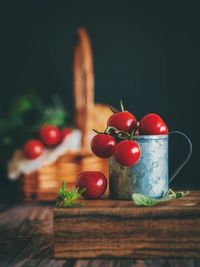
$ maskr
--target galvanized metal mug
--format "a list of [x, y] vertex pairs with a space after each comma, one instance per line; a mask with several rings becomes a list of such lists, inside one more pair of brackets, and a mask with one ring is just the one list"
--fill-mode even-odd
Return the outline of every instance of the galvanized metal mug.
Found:
[[[169, 184], [175, 177], [180, 171], [188, 161], [192, 153], [192, 145], [190, 139], [183, 133], [178, 131], [174, 131], [167, 135], [151, 135], [135, 136], [135, 141], [137, 141], [140, 146], [141, 150], [141, 157], [139, 161], [135, 166], [131, 167], [126, 167], [121, 165], [115, 161], [114, 157], [110, 158], [109, 166], [110, 170], [110, 181], [109, 179], [110, 187], [110, 198], [115, 199], [131, 199], [132, 193], [140, 193], [152, 197], [160, 198], [169, 188]], [[169, 178], [168, 169], [168, 140], [170, 134], [178, 134], [183, 136], [187, 141], [189, 145], [189, 150], [186, 158]]]

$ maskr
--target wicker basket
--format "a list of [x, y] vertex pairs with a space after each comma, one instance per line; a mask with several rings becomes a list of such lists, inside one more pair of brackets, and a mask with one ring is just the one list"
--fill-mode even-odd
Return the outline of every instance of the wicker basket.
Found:
[[100, 130], [104, 130], [107, 118], [112, 114], [108, 107], [102, 104], [94, 104], [94, 84], [93, 63], [92, 52], [89, 38], [86, 31], [80, 28], [77, 32], [77, 39], [74, 52], [74, 64], [73, 68], [74, 74], [74, 92], [75, 114], [75, 121], [76, 127], [80, 129], [82, 133], [81, 149], [74, 151], [70, 151], [61, 157], [53, 164], [41, 168], [35, 172], [28, 175], [23, 175], [22, 180], [22, 189], [25, 199], [28, 200], [49, 201], [54, 199], [57, 195], [62, 180], [66, 180], [67, 184], [69, 187], [75, 184], [76, 178], [81, 171], [92, 170], [102, 171], [108, 178], [108, 165], [107, 160], [98, 158], [92, 154], [89, 148], [89, 143], [91, 136], [91, 129], [94, 128]]

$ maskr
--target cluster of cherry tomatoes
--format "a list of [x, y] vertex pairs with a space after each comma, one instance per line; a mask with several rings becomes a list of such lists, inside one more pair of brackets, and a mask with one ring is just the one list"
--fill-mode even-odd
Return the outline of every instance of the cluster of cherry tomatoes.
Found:
[[139, 145], [134, 139], [134, 135], [164, 135], [168, 134], [168, 128], [166, 124], [159, 115], [151, 113], [146, 115], [138, 122], [136, 118], [133, 114], [129, 112], [124, 110], [122, 103], [121, 104], [122, 112], [117, 112], [110, 116], [107, 122], [107, 127], [104, 133], [100, 133], [96, 131], [97, 135], [92, 138], [91, 145], [91, 149], [96, 156], [103, 158], [108, 158], [114, 156], [117, 162], [118, 162], [122, 165], [130, 167], [136, 164], [139, 160], [141, 155], [141, 151]]
[[[117, 161], [121, 164], [125, 166], [134, 166], [139, 160], [141, 155], [141, 151], [138, 143], [134, 140], [134, 136], [139, 135], [168, 135], [168, 127], [159, 115], [150, 113], [146, 115], [138, 122], [133, 114], [127, 111], [124, 111], [123, 105], [121, 104], [122, 111], [114, 113], [107, 121], [107, 127], [103, 134], [95, 130], [97, 134], [93, 138], [91, 142], [91, 149], [96, 156], [103, 158], [108, 158], [114, 156]], [[102, 172], [94, 171], [87, 171], [79, 174], [77, 178], [76, 186], [80, 188], [84, 188], [86, 189], [83, 195], [85, 198], [92, 199], [98, 198], [102, 196], [106, 190], [107, 184], [107, 180], [105, 176]]]
[[44, 125], [40, 128], [39, 133], [39, 139], [33, 139], [29, 140], [24, 144], [23, 149], [23, 153], [25, 158], [31, 160], [35, 159], [42, 155], [44, 151], [45, 146], [50, 147], [54, 147], [56, 146], [64, 140], [64, 138], [72, 132], [72, 129], [68, 128], [59, 129], [59, 128], [53, 125]]
[[[135, 165], [139, 160], [141, 155], [141, 151], [138, 143], [133, 139], [137, 135], [168, 135], [168, 127], [159, 115], [150, 113], [146, 115], [138, 122], [135, 116], [131, 113], [124, 110], [122, 102], [121, 104], [121, 111], [115, 113], [108, 118], [106, 130], [102, 133], [97, 132], [97, 135], [94, 136], [91, 142], [91, 149], [96, 156], [103, 158], [108, 158], [112, 156], [122, 165], [130, 167]], [[67, 128], [60, 129], [52, 125], [43, 125], [39, 131], [39, 139], [33, 139], [26, 142], [23, 148], [24, 156], [28, 159], [34, 159], [40, 156], [43, 152], [45, 146], [50, 147], [55, 147], [68, 135], [73, 131], [71, 129]], [[76, 185], [77, 187], [86, 189], [83, 195], [86, 198], [93, 199], [101, 197], [106, 190], [107, 184], [107, 180], [104, 174], [98, 171], [87, 171], [79, 174], [77, 178]]]

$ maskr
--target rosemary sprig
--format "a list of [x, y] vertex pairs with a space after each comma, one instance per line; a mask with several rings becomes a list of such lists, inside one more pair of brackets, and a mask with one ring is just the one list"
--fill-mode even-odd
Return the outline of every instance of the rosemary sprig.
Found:
[[77, 201], [85, 191], [85, 189], [81, 189], [73, 187], [68, 191], [67, 192], [66, 185], [66, 180], [65, 182], [63, 179], [62, 184], [59, 190], [59, 194], [56, 200], [56, 207], [63, 207], [68, 208], [73, 207], [84, 206], [84, 204]]

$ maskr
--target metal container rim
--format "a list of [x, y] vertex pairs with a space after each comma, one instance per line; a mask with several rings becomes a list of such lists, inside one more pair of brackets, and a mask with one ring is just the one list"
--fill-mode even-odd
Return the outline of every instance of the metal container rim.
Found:
[[169, 135], [134, 135], [133, 138], [135, 140], [158, 140], [162, 139], [162, 140], [164, 139], [168, 139]]

